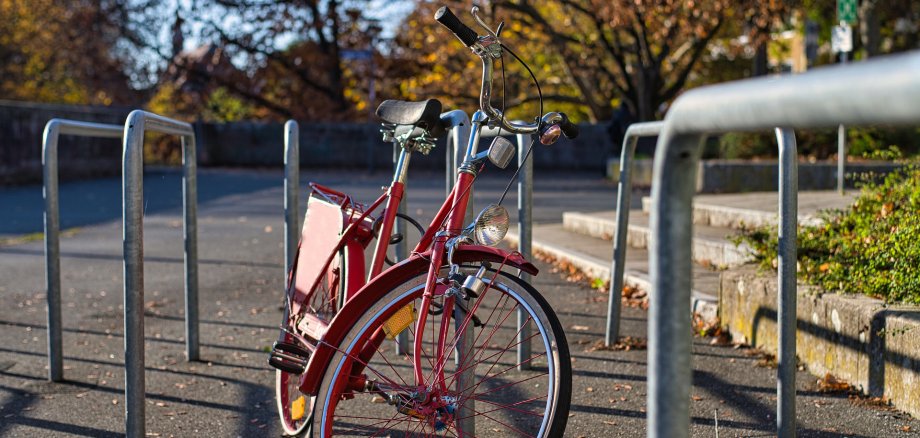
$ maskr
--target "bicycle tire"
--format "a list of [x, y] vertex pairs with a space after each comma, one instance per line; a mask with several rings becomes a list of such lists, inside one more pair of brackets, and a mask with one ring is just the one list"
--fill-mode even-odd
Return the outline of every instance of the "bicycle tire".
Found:
[[[312, 418], [306, 415], [312, 416], [313, 408], [313, 398], [299, 393], [299, 375], [277, 369], [275, 375], [275, 398], [276, 406], [282, 428], [283, 436], [295, 437], [309, 435], [308, 428], [312, 422]], [[291, 413], [291, 405], [300, 396], [305, 397], [304, 401], [310, 403], [305, 408], [305, 414], [303, 418], [298, 420], [293, 419]], [[292, 335], [284, 332], [281, 339], [283, 342], [296, 343]], [[286, 324], [288, 320], [289, 309], [285, 302], [282, 324]]]
[[[469, 435], [457, 428], [463, 412], [469, 412], [476, 430], [488, 431], [489, 436], [530, 436], [561, 437], [566, 427], [571, 395], [571, 362], [562, 326], [547, 302], [531, 285], [514, 276], [501, 271], [495, 281], [483, 295], [482, 303], [476, 313], [485, 324], [473, 342], [472, 361], [467, 365], [448, 364], [450, 356], [457, 357], [457, 350], [450, 348], [446, 356], [436, 359], [426, 356], [429, 368], [444, 367], [445, 381], [458, 382], [461, 378], [456, 371], [472, 370], [474, 385], [461, 389], [450, 383], [448, 394], [426, 395], [431, 399], [454, 400], [452, 413], [450, 404], [423, 418], [418, 418], [423, 407], [415, 411], [407, 408], [405, 392], [414, 386], [412, 362], [393, 365], [389, 359], [393, 352], [388, 340], [374, 348], [374, 356], [364, 362], [356, 358], [361, 347], [373, 336], [380, 334], [380, 325], [409, 303], [419, 301], [424, 287], [425, 274], [417, 276], [381, 296], [348, 331], [326, 370], [314, 404], [312, 432], [315, 436], [375, 435], [403, 431], [402, 436], [446, 434], [450, 436]], [[533, 331], [533, 353], [524, 360], [512, 358], [510, 367], [506, 355], [517, 356], [511, 350], [520, 330], [506, 321], [517, 309], [523, 309]], [[374, 384], [381, 390], [376, 394], [352, 392], [344, 388], [352, 368], [356, 363], [380, 381]], [[491, 293], [501, 319], [493, 319], [495, 309], [485, 317], [486, 295]], [[489, 410], [477, 411], [472, 402], [487, 405]], [[531, 370], [518, 371], [517, 367], [525, 363], [531, 365]], [[491, 284], [494, 271], [482, 277]], [[422, 336], [424, 341], [427, 333], [438, 331], [426, 328]], [[408, 328], [410, 340], [415, 338], [414, 330]], [[513, 299], [515, 305], [507, 310], [507, 303]], [[437, 429], [437, 421], [442, 421], [442, 430]], [[520, 380], [505, 384], [510, 378]], [[447, 379], [450, 368], [455, 372]], [[498, 353], [485, 353], [498, 348]], [[490, 334], [479, 342], [484, 333]], [[433, 321], [441, 318], [428, 317]]]
[[[310, 427], [312, 423], [314, 397], [301, 393], [299, 389], [300, 375], [276, 369], [275, 386], [275, 395], [276, 407], [282, 428], [283, 436], [292, 437], [310, 436]], [[345, 277], [344, 272], [346, 268], [345, 264], [340, 261], [341, 273], [332, 275], [337, 275], [338, 290], [336, 304], [336, 311], [340, 310], [341, 306], [344, 301]], [[303, 411], [298, 418], [294, 418], [292, 407], [295, 402], [303, 404]], [[283, 333], [282, 342], [296, 344], [300, 342], [288, 333]], [[282, 325], [287, 325], [290, 309], [285, 300]], [[344, 250], [340, 250], [337, 256], [340, 260], [344, 260]]]

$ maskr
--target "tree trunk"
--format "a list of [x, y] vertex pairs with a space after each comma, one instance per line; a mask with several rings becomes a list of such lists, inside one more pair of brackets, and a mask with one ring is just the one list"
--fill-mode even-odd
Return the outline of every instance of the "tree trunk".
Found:
[[858, 9], [859, 19], [860, 42], [864, 50], [865, 57], [870, 58], [879, 55], [880, 37], [880, 25], [877, 10], [877, 0], [863, 0]]
[[755, 50], [755, 54], [753, 62], [752, 76], [763, 76], [768, 74], [768, 63], [767, 42], [765, 41], [758, 44]]

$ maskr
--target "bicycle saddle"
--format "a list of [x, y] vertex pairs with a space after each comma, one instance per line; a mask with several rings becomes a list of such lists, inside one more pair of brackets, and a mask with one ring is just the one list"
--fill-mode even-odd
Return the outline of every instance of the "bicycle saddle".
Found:
[[385, 122], [397, 125], [414, 125], [424, 127], [430, 129], [435, 127], [440, 121], [440, 114], [442, 110], [442, 104], [436, 99], [428, 99], [428, 100], [417, 102], [394, 100], [386, 100], [379, 105], [376, 111], [376, 115]]

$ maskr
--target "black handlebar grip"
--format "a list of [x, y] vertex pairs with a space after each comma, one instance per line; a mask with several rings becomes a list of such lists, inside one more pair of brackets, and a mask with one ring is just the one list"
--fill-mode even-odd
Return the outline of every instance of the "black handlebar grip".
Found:
[[578, 137], [579, 133], [578, 127], [567, 118], [564, 113], [560, 113], [563, 119], [559, 124], [560, 128], [567, 139], [572, 139]]
[[465, 46], [469, 47], [477, 41], [478, 36], [475, 32], [456, 17], [448, 7], [444, 6], [439, 9], [434, 16], [435, 20], [442, 24], [450, 30], [462, 41]]

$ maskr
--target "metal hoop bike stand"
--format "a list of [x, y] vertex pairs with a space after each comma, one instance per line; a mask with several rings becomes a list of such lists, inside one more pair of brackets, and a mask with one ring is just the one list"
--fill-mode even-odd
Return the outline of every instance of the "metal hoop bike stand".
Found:
[[[755, 131], [783, 127], [782, 141], [788, 145], [791, 129], [829, 127], [840, 125], [917, 125], [920, 117], [920, 53], [883, 57], [858, 64], [817, 69], [801, 75], [779, 78], [758, 78], [690, 90], [675, 101], [666, 118], [655, 156], [652, 190], [653, 204], [650, 223], [653, 234], [649, 255], [653, 298], [651, 303], [649, 337], [649, 362], [648, 437], [687, 437], [689, 433], [690, 363], [691, 325], [687, 309], [690, 303], [690, 243], [692, 234], [691, 205], [703, 138], [709, 134], [733, 131]], [[781, 292], [780, 334], [787, 333], [781, 347], [781, 368], [794, 366], [795, 300], [794, 288]], [[779, 398], [777, 424], [780, 437], [795, 436], [795, 417], [788, 417], [794, 404]], [[785, 261], [794, 270], [794, 261], [784, 256]], [[793, 159], [786, 154], [781, 161]], [[795, 241], [785, 240], [793, 248]], [[783, 398], [795, 395], [784, 392]]]
[[[533, 227], [532, 221], [533, 175], [533, 159], [524, 160], [526, 156], [526, 149], [529, 144], [530, 135], [515, 134], [518, 145], [518, 165], [520, 169], [517, 186], [518, 198], [518, 250], [526, 260], [531, 260], [533, 255], [532, 244]], [[530, 369], [530, 363], [524, 360], [531, 355], [531, 328], [529, 324], [525, 324], [527, 316], [520, 308], [517, 312], [517, 323], [520, 328], [517, 338], [518, 345], [517, 350], [518, 370], [525, 370]], [[509, 132], [495, 128], [483, 129], [482, 135], [488, 137], [512, 135]], [[520, 278], [529, 283], [531, 279], [530, 273], [520, 272]]]
[[121, 125], [95, 123], [61, 119], [52, 119], [45, 126], [43, 134], [42, 153], [43, 174], [44, 218], [47, 305], [49, 380], [58, 382], [63, 380], [63, 360], [61, 310], [60, 236], [60, 222], [58, 172], [58, 143], [60, 135], [101, 138], [114, 138], [121, 139], [124, 130]]
[[632, 166], [639, 137], [651, 137], [659, 135], [664, 123], [660, 122], [631, 123], [625, 134], [621, 152], [617, 202], [616, 207], [617, 211], [611, 274], [608, 302], [607, 325], [605, 335], [605, 345], [609, 346], [615, 343], [619, 336], [619, 330], [621, 311], [621, 292], [624, 284], [626, 244], [628, 229], [630, 202], [632, 187]]
[[124, 290], [125, 334], [125, 388], [126, 434], [130, 437], [141, 437], [145, 436], [144, 322], [143, 239], [143, 155], [144, 133], [155, 132], [180, 136], [182, 140], [184, 174], [183, 174], [185, 273], [186, 350], [188, 361], [199, 360], [199, 333], [198, 296], [196, 142], [192, 125], [140, 110], [130, 112], [124, 126], [123, 169]]

